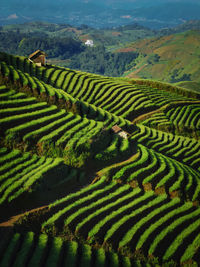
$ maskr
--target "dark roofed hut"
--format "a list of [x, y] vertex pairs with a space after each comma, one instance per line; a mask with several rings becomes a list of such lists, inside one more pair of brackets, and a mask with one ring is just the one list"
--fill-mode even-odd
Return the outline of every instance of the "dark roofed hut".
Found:
[[45, 52], [44, 52], [40, 50], [36, 50], [35, 52], [30, 55], [29, 55], [28, 59], [32, 62], [33, 62], [38, 66], [44, 66], [46, 63], [46, 56]]

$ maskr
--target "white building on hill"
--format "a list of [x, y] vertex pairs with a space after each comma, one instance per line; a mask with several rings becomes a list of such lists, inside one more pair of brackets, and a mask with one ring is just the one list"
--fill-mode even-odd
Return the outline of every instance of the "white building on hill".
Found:
[[85, 45], [92, 47], [94, 46], [94, 44], [93, 40], [87, 40], [85, 43]]

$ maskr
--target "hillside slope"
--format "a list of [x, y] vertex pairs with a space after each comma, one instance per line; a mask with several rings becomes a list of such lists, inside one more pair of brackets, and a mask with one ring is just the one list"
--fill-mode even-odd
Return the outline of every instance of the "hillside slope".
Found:
[[[119, 50], [122, 51], [140, 51], [141, 55], [136, 61], [136, 65], [129, 71], [124, 74], [126, 77], [137, 78], [142, 78], [153, 79], [173, 83], [187, 81], [186, 87], [190, 87], [190, 81], [200, 84], [200, 71], [198, 61], [199, 63], [200, 49], [200, 36], [199, 31], [188, 31], [182, 33], [171, 35], [155, 38], [146, 39], [141, 41], [136, 42], [126, 48]], [[191, 84], [191, 89], [195, 86]]]
[[[0, 243], [0, 265], [8, 261], [10, 265], [31, 266], [66, 266], [95, 266], [152, 266], [197, 264], [200, 260], [200, 146], [200, 94], [164, 83], [152, 81], [105, 77], [51, 65], [39, 67], [25, 58], [1, 53], [0, 58], [0, 163], [0, 215], [0, 229], [6, 236]], [[10, 233], [9, 226], [15, 231]]]

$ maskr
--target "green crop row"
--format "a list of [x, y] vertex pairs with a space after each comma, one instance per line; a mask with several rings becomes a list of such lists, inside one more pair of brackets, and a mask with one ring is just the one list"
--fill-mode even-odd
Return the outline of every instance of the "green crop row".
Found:
[[[112, 197], [118, 196], [116, 201], [111, 201], [111, 202], [104, 206], [95, 210], [95, 212], [89, 214], [89, 216], [88, 216], [83, 219], [77, 224], [76, 229], [75, 228], [76, 233], [80, 233], [85, 232], [86, 227], [88, 227], [89, 225], [87, 224], [91, 223], [90, 227], [89, 228], [89, 229], [93, 228], [91, 227], [92, 223], [92, 219], [98, 218], [98, 216], [101, 216], [102, 218], [102, 213], [106, 213], [108, 211], [113, 208], [115, 209], [116, 206], [119, 205], [122, 207], [122, 203], [129, 200], [135, 196], [136, 194], [140, 192], [140, 190], [138, 189], [133, 191], [129, 191], [129, 189], [130, 189], [128, 185], [124, 185], [111, 194], [109, 194], [108, 199], [110, 198], [112, 200]], [[91, 239], [95, 232], [96, 231], [94, 230], [98, 228], [99, 229], [100, 224], [98, 224], [97, 223], [96, 228], [90, 231], [90, 237], [88, 234], [89, 230], [87, 232], [88, 237], [90, 240], [91, 242]], [[98, 205], [96, 202], [95, 205]], [[91, 203], [92, 205], [95, 203]]]
[[[135, 233], [136, 235], [137, 230], [142, 228], [146, 224], [150, 221], [156, 216], [160, 214], [161, 212], [165, 212], [165, 214], [167, 210], [172, 207], [179, 202], [178, 199], [175, 200], [165, 203], [160, 207], [156, 209], [154, 209], [149, 213], [137, 222], [133, 227], [128, 230], [121, 241], [120, 240], [119, 247], [126, 246], [132, 240], [133, 240]], [[160, 201], [163, 202], [166, 200], [166, 196], [165, 195], [161, 197], [160, 196]]]
[[[104, 102], [102, 106], [103, 107], [111, 112], [115, 112], [119, 109], [131, 98], [136, 96], [141, 93], [140, 92], [139, 90], [134, 90], [133, 92], [132, 88], [130, 89], [131, 88], [122, 87], [122, 89], [126, 89], [127, 90], [122, 90], [119, 94], [117, 89], [115, 92], [116, 96], [113, 94], [105, 101]], [[113, 97], [115, 96], [115, 98]]]
[[135, 160], [132, 164], [132, 162], [127, 165], [126, 165], [119, 170], [113, 177], [114, 181], [116, 179], [122, 179], [122, 181], [126, 179], [121, 177], [125, 177], [127, 176], [126, 172], [129, 172], [130, 173], [133, 168], [134, 168], [138, 169], [136, 168], [141, 164], [142, 167], [144, 163], [148, 160], [149, 154], [146, 149], [142, 145], [138, 145], [140, 152], [140, 157], [135, 163]]
[[[137, 188], [133, 190], [132, 191], [128, 196], [128, 197], [132, 196], [131, 197], [129, 201], [126, 205], [123, 205], [123, 204], [123, 198], [121, 202], [122, 204], [121, 206], [119, 206], [116, 210], [115, 205], [105, 217], [100, 217], [99, 221], [96, 222], [91, 229], [89, 227], [89, 231], [87, 233], [89, 243], [93, 243], [96, 240], [98, 240], [98, 234], [105, 226], [108, 222], [116, 217], [116, 218], [121, 214], [125, 213], [126, 211], [127, 210], [135, 206], [141, 202], [147, 199], [152, 196], [152, 193], [149, 193], [142, 196], [140, 196], [141, 190], [138, 188]], [[81, 224], [78, 224], [76, 229], [80, 231], [80, 228]], [[98, 212], [94, 212], [94, 216], [99, 214], [98, 213]], [[116, 204], [118, 207], [118, 202]], [[92, 216], [93, 214], [89, 215]], [[121, 200], [120, 197], [119, 200]], [[102, 211], [103, 210], [99, 211], [102, 212]]]
[[[115, 191], [107, 192], [106, 192], [107, 190], [105, 190], [105, 196], [102, 197], [96, 201], [93, 202], [92, 199], [93, 196], [90, 196], [90, 203], [87, 205], [77, 209], [78, 210], [69, 216], [67, 218], [64, 222], [65, 225], [69, 225], [71, 223], [78, 217], [83, 217], [85, 213], [88, 213], [95, 208], [95, 210], [99, 209], [101, 209], [105, 207], [105, 204], [108, 205], [110, 204], [113, 205], [113, 199], [118, 198], [122, 195], [122, 196], [126, 196], [129, 191], [129, 187], [127, 186], [120, 187], [116, 189], [114, 185], [114, 187]], [[108, 187], [108, 191], [109, 189], [110, 191], [110, 187]], [[78, 208], [77, 204], [76, 205]]]
[[[46, 98], [47, 100], [50, 99], [49, 101], [52, 101], [52, 97], [55, 96], [57, 97], [53, 100], [55, 101], [58, 99], [64, 99], [69, 102], [71, 106], [75, 101], [71, 96], [66, 93], [65, 93], [63, 97], [62, 90], [60, 93], [59, 89], [56, 89], [50, 85], [45, 83], [37, 78], [33, 76], [32, 76], [28, 73], [23, 72], [18, 69], [14, 69], [13, 66], [8, 65], [8, 66], [3, 62], [0, 64], [7, 67], [9, 71], [8, 72], [6, 76], [2, 71], [2, 75], [9, 77], [13, 80], [12, 77], [14, 74], [12, 73], [17, 73], [18, 77], [19, 78], [16, 77], [15, 81], [19, 81], [23, 87], [24, 85], [26, 89], [24, 89], [26, 93], [32, 93], [36, 96], [38, 96], [43, 99]], [[28, 91], [27, 87], [25, 86], [29, 86], [29, 87], [32, 91], [33, 92]]]
[[[149, 97], [156, 105], [160, 107], [167, 104], [172, 102], [173, 101], [178, 102], [176, 101], [180, 101], [189, 100], [191, 98], [187, 98], [183, 96], [179, 95], [175, 93], [169, 92], [162, 90], [158, 90], [157, 88], [153, 88], [153, 87], [141, 85], [137, 85], [143, 93]], [[192, 98], [191, 100], [193, 100]]]
[[199, 151], [200, 145], [199, 141], [193, 138], [175, 135], [154, 129], [148, 127], [140, 124], [138, 124], [136, 129], [131, 136], [131, 141], [136, 141], [145, 145], [146, 146], [166, 155], [167, 156], [173, 158], [186, 164], [198, 170], [199, 164]]
[[50, 170], [55, 168], [61, 164], [63, 160], [59, 159], [41, 158], [35, 155], [32, 156], [28, 153], [21, 154], [20, 151], [16, 150], [10, 152], [7, 149], [7, 153], [0, 155], [1, 168], [0, 169], [0, 182], [1, 186], [0, 191], [0, 203], [9, 202], [16, 198], [25, 192], [30, 190], [33, 186], [35, 184]]
[[[56, 69], [48, 75], [51, 75], [49, 79], [46, 78], [45, 72], [50, 69], [46, 68], [38, 68], [37, 66], [36, 70], [35, 75], [39, 79], [43, 79], [43, 81], [47, 82], [56, 87], [59, 88], [58, 85], [67, 92], [78, 99], [86, 101], [90, 103], [95, 103], [95, 105], [100, 106], [110, 97], [114, 100], [118, 95], [118, 91], [120, 92], [127, 91], [128, 94], [131, 88], [134, 91], [138, 89], [133, 86], [125, 84], [118, 84], [112, 81], [112, 78], [109, 83], [108, 79], [101, 79], [95, 76], [87, 74], [88, 77], [85, 80], [83, 77], [84, 75], [80, 73], [72, 71], [66, 73], [66, 70]], [[129, 116], [131, 112], [135, 109], [141, 109], [145, 103], [146, 106], [154, 106], [149, 99], [143, 95], [142, 99], [137, 101], [131, 97], [126, 106], [124, 110], [123, 108], [124, 117]], [[40, 82], [36, 82], [35, 77], [30, 77], [28, 83], [26, 78], [25, 80], [25, 75], [21, 74], [21, 81], [25, 83], [24, 85], [27, 85], [27, 83], [33, 88], [35, 92], [42, 94], [46, 91], [44, 86]], [[18, 72], [13, 66], [10, 66], [10, 74], [6, 75], [16, 76], [14, 80], [20, 80]], [[57, 82], [61, 76], [64, 81], [59, 81], [59, 85]], [[65, 76], [61, 73], [65, 71]], [[97, 91], [98, 84], [100, 89]], [[79, 86], [80, 90], [75, 87]], [[88, 96], [91, 100], [89, 101]], [[83, 84], [81, 86], [78, 84]], [[4, 72], [2, 72], [4, 76]], [[141, 92], [139, 95], [141, 96]]]
[[[104, 239], [104, 242], [111, 242], [108, 240], [114, 240], [117, 236], [120, 231], [120, 230], [124, 228], [124, 224], [128, 222], [126, 221], [131, 221], [131, 219], [135, 217], [139, 214], [144, 212], [146, 210], [150, 209], [154, 209], [154, 205], [155, 207], [159, 204], [163, 204], [162, 203], [167, 196], [166, 195], [162, 195], [164, 196], [161, 196], [154, 198], [146, 204], [141, 205], [139, 208], [133, 211], [129, 214], [127, 214], [125, 215], [116, 222], [115, 221], [107, 232]], [[125, 239], [123, 242], [123, 236], [122, 239], [119, 240], [119, 244], [114, 245], [120, 248], [123, 246]], [[129, 229], [125, 230], [128, 231]], [[148, 197], [148, 192], [147, 195]], [[117, 241], [115, 242], [117, 243]]]
[[167, 117], [164, 112], [159, 112], [154, 114], [150, 117], [140, 122], [142, 124], [146, 126], [158, 129], [162, 127], [164, 125], [169, 125], [170, 127], [171, 123]]
[[155, 92], [154, 95], [157, 92], [166, 97], [168, 96], [173, 99], [174, 96], [176, 101], [177, 96], [178, 97], [182, 98], [182, 97], [186, 98], [185, 97], [192, 99], [199, 99], [199, 94], [194, 93], [196, 92], [191, 92], [191, 90], [184, 89], [179, 87], [176, 87], [171, 84], [160, 82], [153, 80], [146, 80], [148, 79], [143, 80], [139, 79], [141, 80], [135, 79], [137, 80], [132, 80], [132, 84], [136, 86], [139, 86], [139, 88], [142, 88], [147, 91], [148, 94], [149, 90], [153, 90]]
[[113, 179], [119, 179], [123, 182], [131, 182], [135, 179], [141, 188], [146, 186], [149, 182], [153, 188], [158, 189], [164, 186], [167, 193], [171, 193], [175, 191], [179, 191], [189, 199], [194, 201], [199, 199], [199, 192], [200, 188], [199, 177], [200, 179], [199, 173], [186, 165], [179, 162], [145, 147], [139, 144], [138, 145], [140, 156], [132, 162], [127, 163], [127, 164], [120, 168], [115, 172], [115, 167], [112, 171]]
[[108, 190], [108, 192], [117, 185], [114, 183], [108, 185], [102, 189], [97, 189], [96, 191], [92, 191], [92, 193], [91, 194], [86, 196], [82, 198], [77, 200], [70, 205], [69, 205], [63, 209], [60, 210], [46, 221], [47, 222], [44, 222], [42, 226], [43, 230], [48, 231], [48, 229], [52, 227], [56, 222], [57, 220], [61, 220], [63, 215], [64, 217], [65, 215], [65, 213], [71, 209], [72, 209], [75, 207], [81, 206], [84, 202], [89, 200], [93, 198], [93, 197], [97, 197], [99, 195], [101, 196], [102, 193], [106, 193]]
[[[67, 216], [65, 223], [69, 224], [78, 236], [88, 237], [88, 242], [91, 243], [95, 242], [113, 245], [113, 247], [119, 247], [122, 251], [124, 246], [129, 247], [134, 253], [134, 249], [141, 249], [145, 248], [149, 253], [159, 257], [159, 247], [165, 256], [165, 260], [171, 259], [184, 261], [181, 259], [187, 252], [187, 256], [190, 260], [195, 253], [195, 245], [198, 239], [193, 235], [191, 240], [187, 237], [195, 231], [199, 234], [199, 216], [200, 212], [199, 208], [194, 208], [192, 203], [182, 203], [179, 198], [169, 200], [166, 195], [158, 196], [156, 198], [152, 191], [141, 195], [140, 189], [134, 189], [127, 194], [128, 185], [117, 189], [112, 193], [108, 195], [108, 201], [106, 205], [103, 204], [105, 200], [100, 199], [96, 202], [93, 201], [93, 197], [91, 197], [89, 205], [83, 204], [88, 202], [88, 197], [85, 198], [81, 208], [78, 208], [80, 203], [76, 201], [78, 204], [76, 209], [72, 202], [70, 209], [74, 212], [70, 213], [67, 205], [65, 213]], [[182, 243], [186, 249], [176, 256], [175, 251], [182, 247]], [[165, 239], [171, 234], [168, 247], [165, 246]], [[187, 250], [191, 250], [193, 254], [189, 257]], [[118, 201], [110, 201], [115, 197]], [[173, 251], [173, 244], [175, 244], [176, 249]], [[143, 233], [138, 237], [138, 231]], [[125, 228], [128, 222], [129, 227]], [[101, 202], [101, 208], [98, 208]], [[118, 194], [120, 197], [116, 198]], [[120, 234], [123, 228], [122, 234]]]
[[136, 260], [123, 256], [121, 256], [113, 252], [107, 252], [101, 248], [96, 249], [86, 244], [79, 244], [74, 241], [64, 241], [58, 237], [51, 238], [46, 235], [42, 234], [39, 235], [32, 232], [28, 232], [25, 234], [15, 233], [11, 233], [8, 242], [1, 239], [0, 243], [3, 252], [0, 256], [0, 265], [3, 266], [11, 266], [11, 265], [15, 267], [20, 266], [22, 267], [27, 266], [33, 267], [38, 266], [42, 266], [53, 267], [60, 266], [73, 267], [78, 266], [83, 267], [87, 266], [102, 267], [112, 266], [116, 267], [120, 266], [122, 267], [145, 266], [153, 266], [149, 263], [148, 265], [142, 260]]
[[192, 129], [199, 129], [200, 119], [199, 113], [200, 109], [200, 105], [198, 104], [192, 104], [194, 105], [190, 105], [181, 107], [173, 108], [166, 112], [166, 115], [171, 122], [176, 125], [180, 127], [188, 127]]
[[[98, 151], [98, 153], [95, 157], [100, 160], [105, 161], [113, 158], [119, 155], [120, 152], [120, 156], [124, 156], [128, 154], [131, 150], [131, 146], [128, 139], [123, 138], [115, 134], [115, 136], [112, 132], [108, 132], [107, 135], [107, 137], [105, 141], [109, 139], [110, 139], [106, 149]], [[115, 122], [116, 124], [116, 121]]]
[[[77, 113], [83, 113], [80, 115], [85, 115], [89, 117], [89, 118], [103, 120], [102, 116], [99, 115], [102, 113], [102, 109], [98, 108], [97, 108], [93, 105], [88, 105], [87, 102], [76, 100], [71, 96], [62, 90], [58, 89], [56, 89], [50, 85], [47, 84], [40, 80], [35, 77], [31, 77], [28, 73], [23, 73], [19, 70], [17, 68], [16, 72], [17, 71], [20, 77], [23, 76], [23, 79], [21, 78], [22, 87], [23, 86], [28, 84], [33, 92], [27, 91], [27, 87], [24, 91], [30, 93], [28, 94], [33, 94], [38, 98], [39, 96], [39, 100], [44, 99], [49, 103], [53, 103], [62, 107], [70, 111]], [[109, 114], [110, 119], [105, 121], [105, 125], [110, 127], [115, 124], [119, 124], [121, 126], [128, 126], [131, 124], [130, 123], [122, 118], [118, 117], [113, 114]], [[13, 70], [12, 66], [7, 66], [10, 70], [11, 73]], [[12, 92], [8, 91], [9, 95]], [[106, 112], [106, 115], [108, 115], [108, 112]], [[3, 65], [6, 63], [2, 63]], [[22, 83], [24, 82], [25, 84]]]
[[[163, 254], [166, 262], [169, 259], [177, 260], [183, 263], [184, 257], [191, 259], [195, 252], [195, 245], [198, 239], [193, 235], [194, 231], [199, 236], [199, 223], [200, 209], [193, 206], [192, 202], [183, 203], [179, 198], [169, 199], [166, 194], [157, 196], [151, 191], [143, 194], [139, 188], [131, 189], [129, 185], [119, 186], [113, 183], [104, 186], [105, 179], [68, 196], [57, 202], [52, 205], [44, 218], [50, 218], [43, 223], [42, 230], [48, 232], [54, 226], [64, 226], [63, 231], [68, 226], [71, 232], [75, 234], [77, 238], [81, 237], [86, 238], [88, 243], [95, 243], [113, 246], [113, 248], [119, 248], [122, 252], [124, 247], [128, 247], [132, 253], [138, 248], [145, 253], [156, 256], [161, 259]], [[85, 256], [82, 262], [89, 261], [91, 254], [86, 252], [89, 248], [84, 246], [83, 251]], [[56, 239], [51, 247], [61, 246], [60, 241]], [[55, 251], [54, 257], [51, 253], [52, 259], [58, 257]], [[193, 251], [190, 258], [187, 250]], [[176, 251], [172, 249], [175, 243]], [[97, 255], [103, 260], [104, 256]], [[168, 242], [168, 247], [165, 246], [165, 242]], [[177, 255], [176, 249], [180, 251]], [[161, 256], [158, 254], [161, 250]], [[166, 238], [170, 235], [170, 239]]]
[[[176, 215], [176, 219], [174, 220], [163, 229], [155, 236], [153, 241], [149, 249], [149, 254], [154, 254], [155, 256], [156, 250], [159, 251], [161, 246], [160, 244], [164, 242], [166, 238], [173, 237], [169, 247], [165, 248], [165, 254], [166, 260], [170, 255], [171, 257], [172, 253], [176, 251], [176, 248], [181, 244], [180, 241], [184, 242], [184, 232], [186, 235], [189, 231], [190, 234], [190, 230], [194, 230], [194, 227], [198, 227], [199, 225], [199, 219], [200, 209], [191, 209], [191, 205], [187, 204], [184, 204], [188, 206], [184, 207], [191, 210], [188, 214], [182, 213], [184, 214], [179, 214], [178, 219]], [[178, 233], [177, 234], [176, 228], [180, 227], [182, 224], [182, 229], [179, 229]], [[171, 247], [173, 243], [174, 247], [173, 251], [172, 251]], [[177, 213], [179, 213], [179, 209], [177, 209]], [[176, 232], [176, 235], [173, 234]], [[176, 246], [175, 244], [177, 244], [177, 247]]]
[[[48, 106], [46, 102], [37, 103], [30, 101], [30, 97], [26, 102], [25, 99], [11, 99], [7, 95], [8, 100], [0, 101], [0, 114], [2, 114], [0, 121], [1, 130], [5, 135], [5, 142], [11, 147], [15, 147], [20, 142], [26, 144], [26, 150], [34, 144], [40, 144], [39, 153], [49, 153], [50, 156], [55, 156], [55, 152], [57, 156], [63, 156], [63, 150], [66, 145], [71, 146], [75, 145], [74, 141], [79, 143], [79, 147], [83, 146], [83, 144], [88, 142], [88, 140], [92, 140], [95, 136], [99, 134], [104, 126], [103, 122], [97, 122], [93, 120], [89, 120], [78, 115], [74, 115], [71, 113], [67, 112], [63, 109], [59, 110], [55, 105]], [[111, 116], [109, 123], [116, 123], [116, 120]], [[57, 150], [53, 153], [53, 146], [57, 146]], [[123, 125], [127, 125], [125, 121]], [[112, 124], [108, 126], [111, 127]]]
[[185, 239], [189, 237], [192, 233], [198, 230], [200, 223], [200, 219], [196, 219], [195, 222], [192, 223], [179, 234], [174, 241], [170, 246], [165, 253], [163, 257], [163, 260], [167, 260], [171, 258], [178, 248], [183, 244], [184, 240]]

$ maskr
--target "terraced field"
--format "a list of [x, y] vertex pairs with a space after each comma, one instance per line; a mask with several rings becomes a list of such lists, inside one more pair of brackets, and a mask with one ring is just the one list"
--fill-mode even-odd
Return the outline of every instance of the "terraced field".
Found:
[[66, 267], [81, 266], [83, 267], [88, 266], [92, 266], [96, 267], [103, 266], [112, 266], [133, 267], [131, 266], [141, 267], [143, 264], [143, 262], [139, 260], [132, 260], [128, 257], [124, 257], [112, 252], [107, 253], [101, 248], [95, 249], [88, 245], [84, 244], [80, 244], [74, 241], [63, 241], [60, 237], [51, 238], [43, 233], [39, 235], [32, 232], [28, 232], [25, 234], [15, 233], [9, 232], [5, 238], [6, 239], [1, 239], [0, 247], [0, 251], [1, 259], [0, 264], [3, 266], [9, 265], [16, 266], [68, 266]]
[[7, 266], [181, 266], [197, 266], [200, 261], [200, 127], [200, 96], [196, 93], [152, 81], [142, 81], [105, 77], [50, 65], [39, 67], [30, 62], [26, 58], [0, 53], [0, 215], [0, 231], [2, 235], [0, 242], [0, 266]]

